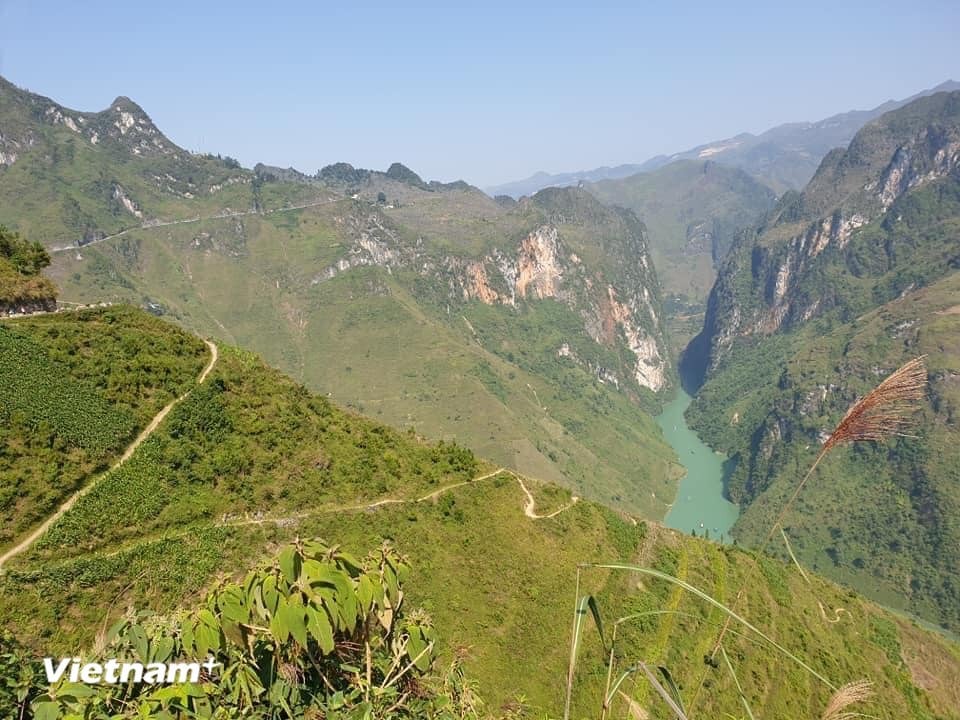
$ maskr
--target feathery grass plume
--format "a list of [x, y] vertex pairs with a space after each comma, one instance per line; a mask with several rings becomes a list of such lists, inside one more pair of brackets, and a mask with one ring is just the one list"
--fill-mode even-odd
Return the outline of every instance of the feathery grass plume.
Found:
[[824, 445], [826, 451], [838, 444], [849, 442], [878, 441], [893, 435], [904, 435], [903, 431], [910, 424], [914, 411], [918, 409], [918, 403], [924, 398], [927, 381], [927, 370], [925, 364], [925, 356], [921, 356], [908, 362], [889, 376], [872, 391], [850, 408]]
[[853, 704], [865, 701], [873, 696], [873, 682], [866, 680], [859, 680], [843, 685], [833, 694], [820, 720], [850, 720], [856, 717], [861, 717], [861, 713], [846, 712], [846, 708]]

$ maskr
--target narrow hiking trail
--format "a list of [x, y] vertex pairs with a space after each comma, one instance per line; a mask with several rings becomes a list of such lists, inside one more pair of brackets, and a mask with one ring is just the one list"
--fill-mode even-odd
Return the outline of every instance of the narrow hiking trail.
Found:
[[[339, 513], [368, 511], [388, 505], [418, 504], [431, 501], [454, 489], [496, 477], [502, 473], [507, 473], [516, 479], [525, 495], [524, 512], [525, 516], [532, 520], [537, 520], [554, 518], [579, 503], [580, 497], [572, 496], [571, 502], [556, 510], [545, 514], [536, 514], [535, 509], [535, 500], [519, 475], [503, 467], [495, 470], [469, 480], [453, 483], [416, 498], [388, 498], [356, 504], [331, 506], [282, 516], [268, 517], [256, 513], [254, 517], [245, 517], [241, 519], [229, 519], [225, 516], [221, 521], [214, 522], [213, 526], [223, 528], [273, 524], [279, 527], [284, 527], [310, 517]], [[93, 552], [88, 555], [103, 558], [113, 557], [122, 553], [139, 544], [161, 538], [171, 539], [188, 535], [196, 531], [196, 526], [174, 533], [165, 533], [159, 536], [138, 538], [106, 553]], [[35, 536], [39, 536], [57, 518], [51, 518]], [[58, 516], [70, 509], [65, 504]], [[4, 556], [0, 561], [0, 572], [2, 572], [2, 562], [8, 558]], [[32, 536], [31, 542], [37, 538]]]
[[519, 475], [514, 475], [527, 498], [524, 508], [525, 516], [531, 519], [548, 519], [556, 516], [575, 505], [579, 500], [579, 496], [571, 496], [571, 502], [564, 506], [548, 514], [537, 514], [535, 511], [535, 500], [533, 496], [529, 491]]
[[[97, 476], [86, 485], [78, 490], [65, 501], [54, 514], [49, 517], [19, 543], [0, 556], [0, 572], [9, 560], [25, 551], [58, 520], [73, 507], [77, 501], [95, 487], [100, 480], [128, 460], [142, 443], [154, 432], [171, 410], [191, 393], [191, 389], [169, 403], [158, 412], [144, 429], [126, 449], [117, 462], [106, 471]], [[218, 360], [219, 354], [216, 344], [208, 340], [204, 340], [211, 354], [210, 360], [197, 379], [197, 385], [202, 384]]]
[[345, 512], [371, 510], [384, 506], [402, 504], [416, 504], [430, 501], [454, 489], [492, 478], [506, 472], [515, 478], [526, 497], [523, 509], [525, 516], [533, 520], [550, 519], [573, 507], [579, 501], [579, 497], [572, 495], [571, 502], [556, 510], [545, 514], [536, 514], [535, 500], [520, 476], [501, 466], [496, 470], [478, 477], [444, 486], [420, 497], [408, 499], [400, 498], [385, 498], [371, 502], [322, 508], [278, 517], [256, 517], [239, 520], [225, 520], [217, 524], [218, 527], [229, 527], [270, 524], [285, 525], [309, 517], [318, 515]]

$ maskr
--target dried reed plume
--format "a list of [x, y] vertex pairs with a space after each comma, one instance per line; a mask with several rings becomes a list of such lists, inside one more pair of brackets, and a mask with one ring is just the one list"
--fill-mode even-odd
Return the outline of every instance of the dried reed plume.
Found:
[[842, 686], [832, 696], [820, 720], [848, 720], [862, 715], [858, 713], [845, 712], [846, 708], [853, 704], [869, 699], [873, 695], [872, 682], [867, 680], [858, 680]]
[[914, 411], [918, 409], [918, 403], [924, 398], [927, 381], [927, 373], [924, 355], [908, 362], [888, 377], [872, 391], [850, 408], [824, 445], [823, 452], [839, 444], [850, 442], [878, 441], [893, 435], [904, 435], [903, 431], [910, 424]]
[[842, 444], [869, 441], [879, 441], [891, 436], [908, 436], [905, 432], [925, 395], [927, 380], [925, 356], [921, 356], [905, 363], [850, 408], [824, 444], [812, 465], [771, 526], [761, 548], [761, 552], [766, 547], [807, 481], [821, 461], [835, 447]]

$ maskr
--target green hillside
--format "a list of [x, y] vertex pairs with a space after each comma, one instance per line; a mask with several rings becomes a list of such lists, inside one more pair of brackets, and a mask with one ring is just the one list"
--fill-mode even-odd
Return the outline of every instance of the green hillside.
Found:
[[742, 170], [710, 161], [679, 160], [650, 172], [639, 173], [623, 179], [607, 180], [587, 185], [587, 190], [605, 203], [632, 209], [648, 228], [652, 253], [664, 290], [668, 312], [674, 331], [674, 340], [682, 347], [701, 326], [707, 296], [716, 276], [716, 268], [724, 257], [738, 231], [759, 225], [763, 217], [774, 206], [775, 194], [771, 189]]
[[710, 442], [719, 447], [747, 448], [729, 490], [745, 508], [734, 531], [748, 545], [761, 538], [779, 508], [816, 453], [822, 433], [829, 433], [854, 399], [866, 393], [885, 370], [894, 368], [913, 357], [926, 354], [930, 375], [929, 398], [911, 438], [902, 438], [890, 446], [859, 446], [839, 451], [824, 462], [801, 497], [801, 504], [787, 522], [795, 552], [810, 568], [849, 584], [888, 605], [898, 607], [953, 628], [960, 627], [957, 567], [948, 548], [960, 542], [956, 519], [960, 504], [960, 455], [955, 441], [960, 369], [960, 274], [955, 274], [826, 332], [810, 327], [768, 345], [767, 356], [753, 351], [752, 362], [738, 354], [704, 388], [690, 416]]
[[100, 113], [78, 112], [4, 82], [0, 83], [0, 220], [51, 249], [54, 260], [49, 272], [65, 303], [125, 302], [174, 319], [187, 329], [261, 352], [269, 362], [314, 389], [393, 425], [435, 438], [454, 439], [501, 464], [569, 487], [576, 493], [654, 518], [662, 517], [673, 494], [679, 467], [651, 417], [676, 378], [661, 303], [661, 292], [642, 223], [630, 212], [606, 208], [582, 190], [551, 190], [508, 208], [465, 183], [427, 182], [398, 162], [382, 173], [337, 163], [312, 176], [260, 164], [250, 173], [229, 158], [194, 155], [172, 144], [134, 102], [121, 97]]
[[202, 208], [208, 211], [247, 203], [252, 177], [232, 161], [192, 154], [174, 145], [157, 129], [143, 110], [127, 98], [117, 98], [108, 109], [95, 113], [75, 111], [17, 87], [0, 76], [0, 224], [6, 224], [32, 240], [55, 245], [87, 241], [139, 225], [149, 219], [167, 220], [193, 216]]
[[[195, 602], [224, 576], [236, 577], [294, 537], [322, 537], [360, 556], [388, 540], [409, 560], [408, 602], [432, 615], [443, 664], [456, 654], [486, 703], [485, 714], [559, 715], [562, 710], [575, 577], [578, 563], [620, 561], [670, 574], [731, 605], [833, 686], [864, 677], [876, 681], [876, 699], [857, 708], [882, 719], [957, 717], [954, 678], [960, 671], [960, 649], [815, 576], [808, 583], [795, 568], [736, 549], [685, 536], [584, 501], [574, 502], [567, 491], [501, 471], [453, 443], [431, 443], [345, 411], [271, 369], [251, 353], [220, 346], [218, 359], [201, 385], [194, 379], [185, 396], [125, 464], [105, 475], [28, 550], [8, 561], [0, 578], [0, 624], [37, 654], [75, 653], [130, 606], [167, 613]], [[616, 617], [653, 611], [619, 627], [618, 656], [624, 666], [636, 659], [668, 667], [692, 716], [721, 717], [744, 712], [737, 681], [757, 718], [819, 717], [833, 690], [782, 653], [731, 632], [723, 643], [738, 680], [720, 662], [706, 663], [724, 614], [674, 585], [636, 574], [587, 567], [582, 572], [580, 591], [594, 593], [608, 630]], [[121, 335], [168, 326], [167, 353], [195, 371], [203, 359], [199, 340], [183, 345], [181, 332], [135, 310], [111, 309], [21, 320], [12, 326], [20, 336], [65, 338], [58, 352], [88, 354], [102, 369], [143, 358], [136, 347], [120, 359], [109, 342], [96, 342], [110, 326]], [[607, 657], [591, 629], [581, 646], [574, 690], [574, 717], [598, 716]], [[646, 684], [624, 684], [626, 694], [652, 715], [665, 710]], [[63, 370], [73, 382], [83, 382], [89, 365], [79, 362]], [[618, 694], [614, 712], [629, 710]], [[130, 375], [114, 391], [129, 390]], [[742, 587], [747, 598], [733, 601]]]

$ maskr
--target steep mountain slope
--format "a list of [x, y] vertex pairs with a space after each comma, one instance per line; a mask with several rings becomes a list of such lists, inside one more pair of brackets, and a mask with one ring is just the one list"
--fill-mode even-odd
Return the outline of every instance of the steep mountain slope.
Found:
[[[582, 190], [551, 190], [519, 204], [497, 203], [465, 183], [428, 183], [398, 162], [382, 173], [336, 163], [311, 176], [260, 165], [251, 174], [230, 161], [192, 155], [171, 144], [130, 100], [119, 100], [102, 113], [78, 113], [4, 83], [0, 127], [6, 154], [0, 173], [0, 220], [49, 245], [55, 257], [50, 273], [67, 302], [126, 301], [172, 317], [191, 329], [255, 349], [308, 385], [397, 425], [437, 437], [454, 438], [503, 464], [568, 486], [578, 493], [659, 519], [672, 498], [678, 469], [650, 414], [675, 376], [661, 316], [661, 294], [642, 225], [631, 212], [607, 209]], [[73, 204], [84, 210], [79, 216], [62, 211]]]
[[666, 305], [671, 319], [679, 317], [673, 328], [674, 340], [689, 340], [691, 327], [701, 328], [705, 302], [716, 275], [715, 267], [722, 261], [738, 230], [759, 225], [776, 200], [774, 192], [743, 171], [708, 161], [680, 160], [650, 172], [638, 174], [619, 180], [607, 180], [587, 185], [586, 189], [604, 203], [628, 208], [636, 213], [648, 229], [652, 254], [664, 289]]
[[552, 175], [545, 173], [538, 173], [525, 180], [485, 188], [490, 195], [507, 195], [515, 197], [532, 194], [546, 187], [575, 185], [579, 183], [626, 177], [641, 172], [650, 172], [677, 160], [710, 160], [742, 169], [780, 193], [789, 189], [799, 190], [812, 178], [822, 158], [832, 149], [846, 146], [865, 124], [885, 113], [903, 106], [921, 97], [960, 89], [960, 83], [950, 80], [900, 101], [890, 100], [872, 109], [842, 113], [816, 122], [798, 122], [779, 125], [758, 135], [743, 133], [731, 138], [711, 142], [671, 155], [660, 155], [638, 164]]
[[149, 418], [189, 386], [201, 369], [207, 349], [196, 338], [152, 317], [130, 311], [113, 311], [108, 315], [86, 311], [75, 314], [69, 322], [38, 324], [26, 318], [0, 327], [0, 446], [4, 449], [0, 458], [0, 550], [5, 550], [15, 539], [83, 484], [84, 479], [110, 466]]
[[[640, 523], [589, 502], [573, 502], [566, 491], [500, 472], [454, 444], [433, 445], [344, 411], [270, 369], [249, 353], [225, 347], [204, 384], [193, 387], [127, 463], [105, 476], [26, 553], [15, 558], [0, 576], [0, 623], [40, 656], [77, 652], [129, 606], [163, 612], [189, 604], [224, 575], [235, 576], [294, 537], [321, 536], [359, 554], [388, 540], [410, 559], [413, 571], [405, 586], [411, 603], [432, 614], [443, 656], [459, 655], [493, 715], [526, 708], [531, 714], [557, 716], [562, 709], [572, 594], [577, 562], [619, 560], [670, 573], [728, 603], [742, 586], [748, 595], [739, 610], [833, 685], [865, 676], [876, 681], [877, 698], [862, 710], [881, 718], [957, 717], [954, 679], [960, 671], [960, 649], [814, 576], [808, 585], [795, 569], [738, 549], [687, 538], [652, 523]], [[579, 589], [594, 594], [607, 622], [632, 613], [648, 613], [620, 626], [618, 645], [626, 664], [636, 657], [669, 667], [691, 712], [710, 718], [741, 712], [742, 702], [729, 671], [700, 662], [715, 641], [722, 613], [667, 583], [601, 569], [584, 569]], [[780, 653], [731, 633], [724, 645], [756, 716], [774, 718], [819, 717], [832, 690]], [[103, 369], [119, 363], [145, 364], [165, 348], [134, 347], [122, 359], [96, 342], [104, 325], [122, 335], [162, 324], [132, 310], [115, 309], [18, 320], [7, 332], [30, 338], [67, 337]], [[594, 635], [584, 635], [574, 693], [576, 717], [598, 713], [607, 656]], [[644, 685], [625, 684], [627, 697], [656, 713], [660, 702]], [[187, 364], [195, 363], [194, 344], [178, 347], [179, 332], [169, 329], [174, 345], [164, 349]], [[64, 370], [71, 382], [83, 382], [83, 368]], [[59, 452], [67, 455], [76, 443], [67, 441]], [[618, 694], [614, 711], [628, 710]]]
[[960, 93], [943, 93], [913, 102], [864, 127], [846, 151], [829, 154], [804, 193], [785, 196], [762, 233], [742, 236], [732, 249], [710, 296], [705, 331], [690, 347], [684, 367], [693, 376], [707, 369], [707, 379], [690, 413], [692, 423], [714, 445], [740, 457], [730, 492], [746, 509], [734, 530], [742, 540], [754, 540], [776, 506], [850, 403], [908, 357], [926, 353], [931, 370], [930, 394], [916, 439], [903, 439], [894, 448], [858, 449], [831, 459], [802, 497], [803, 503], [789, 523], [800, 554], [824, 573], [849, 582], [888, 602], [955, 628], [960, 620], [960, 577], [956, 563], [946, 560], [942, 550], [959, 542], [954, 518], [956, 505], [956, 376], [960, 330], [955, 316], [960, 259]]
[[[530, 201], [510, 212], [484, 205], [471, 221], [467, 213], [481, 195], [474, 191], [453, 190], [400, 201], [401, 208], [348, 199], [299, 211], [132, 232], [122, 238], [57, 255], [53, 274], [67, 298], [80, 301], [105, 298], [144, 302], [194, 328], [264, 352], [269, 360], [312, 386], [387, 421], [435, 437], [455, 438], [501, 463], [569, 486], [582, 495], [611, 501], [653, 517], [660, 517], [673, 492], [672, 454], [644, 409], [673, 376], [660, 322], [659, 293], [651, 265], [613, 262], [608, 258], [645, 257], [644, 231], [632, 216], [607, 210], [587, 195], [570, 190]], [[638, 469], [638, 457], [650, 462]]]

